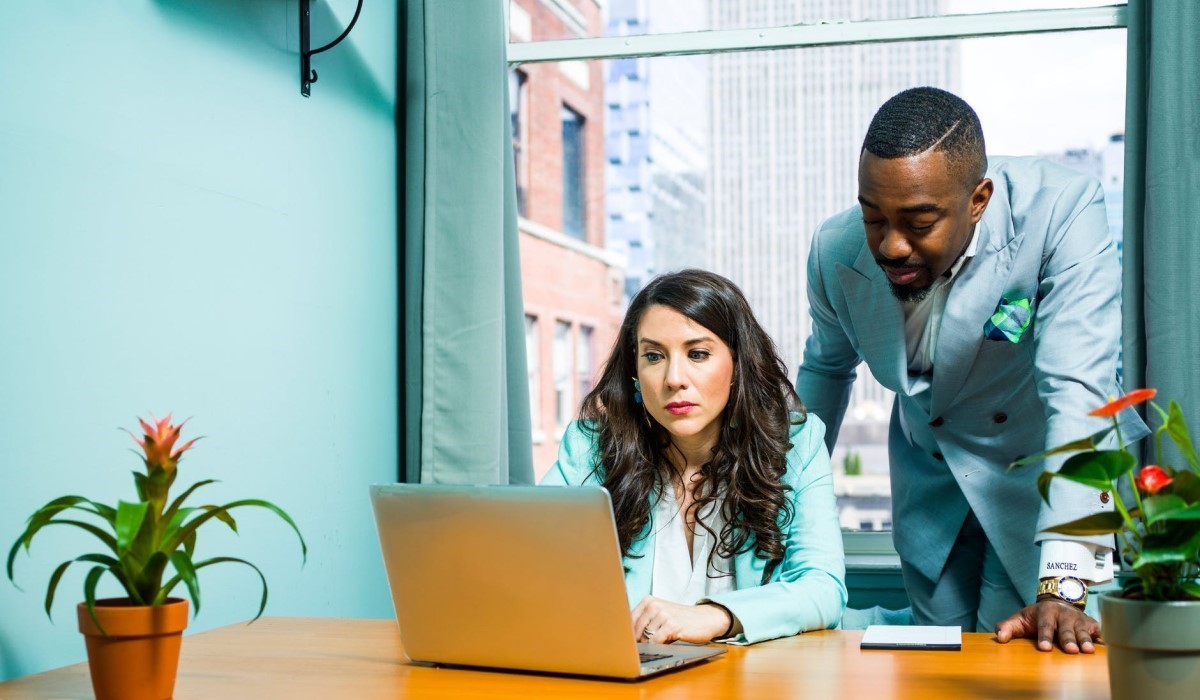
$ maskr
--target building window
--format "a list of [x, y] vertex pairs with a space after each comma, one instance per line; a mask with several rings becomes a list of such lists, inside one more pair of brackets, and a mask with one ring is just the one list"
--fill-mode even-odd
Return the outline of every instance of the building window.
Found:
[[555, 397], [555, 413], [557, 426], [562, 427], [569, 423], [572, 418], [576, 407], [573, 401], [571, 381], [572, 375], [571, 330], [571, 323], [563, 321], [556, 321], [553, 345], [553, 377]]
[[578, 395], [581, 401], [591, 390], [593, 386], [593, 373], [594, 369], [593, 350], [593, 342], [594, 330], [591, 326], [581, 325], [577, 336], [576, 365], [579, 391]]
[[562, 169], [563, 177], [562, 198], [562, 230], [566, 235], [582, 240], [586, 240], [585, 227], [585, 201], [584, 116], [563, 105], [561, 112], [562, 128]]
[[527, 76], [522, 70], [512, 69], [509, 73], [509, 101], [518, 215], [524, 217], [528, 217], [528, 170], [526, 145], [528, 141], [527, 126], [528, 116], [527, 97], [528, 93]]
[[540, 362], [538, 320], [536, 316], [526, 314], [525, 319], [525, 340], [527, 360], [527, 376], [529, 391], [531, 423], [534, 431], [541, 430], [541, 401]]

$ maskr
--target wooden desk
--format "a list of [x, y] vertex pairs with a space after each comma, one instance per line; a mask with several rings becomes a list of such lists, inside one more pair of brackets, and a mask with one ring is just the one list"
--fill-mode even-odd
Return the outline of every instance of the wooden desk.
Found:
[[[747, 647], [730, 647], [726, 655], [705, 664], [640, 682], [605, 681], [511, 673], [412, 666], [404, 660], [396, 626], [393, 620], [264, 618], [249, 626], [240, 624], [185, 637], [175, 698], [498, 698], [656, 698], [696, 700], [707, 698], [818, 698], [825, 699], [944, 698], [1109, 698], [1105, 651], [1102, 645], [1093, 656], [1038, 652], [1027, 639], [1000, 646], [987, 634], [965, 634], [962, 652], [862, 651], [858, 647], [862, 632], [817, 632]], [[0, 699], [92, 697], [86, 664], [79, 664], [0, 684]]]

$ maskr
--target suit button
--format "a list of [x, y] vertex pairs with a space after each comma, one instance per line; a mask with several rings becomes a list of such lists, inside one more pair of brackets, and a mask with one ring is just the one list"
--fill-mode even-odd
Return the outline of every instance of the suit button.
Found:
[[944, 457], [942, 453], [938, 452], [933, 452], [932, 455], [935, 460], [940, 461], [944, 461]]
[[929, 425], [933, 427], [941, 427], [945, 422], [943, 417], [939, 416], [929, 422]]
[[993, 417], [994, 422], [998, 424], [1005, 423], [1008, 419], [1007, 413], [1001, 412], [997, 412]]

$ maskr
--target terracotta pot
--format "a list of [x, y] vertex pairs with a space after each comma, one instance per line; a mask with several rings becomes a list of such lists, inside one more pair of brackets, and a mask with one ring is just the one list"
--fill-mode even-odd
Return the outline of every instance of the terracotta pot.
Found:
[[1107, 647], [1110, 687], [1114, 700], [1133, 700], [1196, 697], [1200, 683], [1200, 601], [1173, 601], [1161, 602], [1124, 599], [1117, 593], [1106, 593], [1100, 597], [1102, 637]]
[[173, 695], [183, 630], [187, 625], [188, 605], [185, 599], [171, 598], [162, 606], [134, 606], [127, 598], [97, 599], [94, 609], [104, 631], [97, 628], [84, 602], [77, 606], [79, 627], [85, 638], [93, 689], [97, 700], [169, 700]]

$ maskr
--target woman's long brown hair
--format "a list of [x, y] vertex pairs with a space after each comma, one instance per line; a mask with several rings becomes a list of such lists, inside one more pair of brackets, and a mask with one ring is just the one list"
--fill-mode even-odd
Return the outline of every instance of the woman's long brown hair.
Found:
[[791, 425], [805, 420], [804, 410], [771, 338], [758, 323], [745, 297], [733, 283], [718, 274], [697, 270], [685, 270], [655, 278], [633, 298], [598, 383], [582, 402], [581, 427], [597, 441], [599, 459], [593, 470], [611, 495], [621, 550], [628, 556], [636, 537], [646, 527], [652, 508], [673, 475], [669, 460], [670, 434], [653, 420], [647, 421], [645, 410], [634, 398], [633, 377], [637, 376], [637, 327], [645, 310], [657, 304], [673, 309], [717, 335], [733, 351], [734, 380], [711, 459], [702, 466], [694, 486], [693, 512], [698, 513], [722, 496], [725, 523], [719, 534], [695, 518], [717, 541], [710, 558], [729, 557], [753, 549], [767, 561], [763, 578], [764, 584], [784, 555], [785, 529], [793, 516], [784, 480]]

